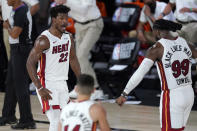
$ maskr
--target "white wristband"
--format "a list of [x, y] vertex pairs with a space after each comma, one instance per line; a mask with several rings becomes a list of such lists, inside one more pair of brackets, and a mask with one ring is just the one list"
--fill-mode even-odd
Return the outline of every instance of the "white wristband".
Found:
[[42, 85], [41, 88], [37, 89], [39, 91], [44, 88], [43, 87]]

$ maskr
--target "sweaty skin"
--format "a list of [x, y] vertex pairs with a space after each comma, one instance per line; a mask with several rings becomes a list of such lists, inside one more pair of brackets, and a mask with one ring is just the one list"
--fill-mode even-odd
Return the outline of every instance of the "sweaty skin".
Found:
[[[37, 70], [36, 66], [44, 50], [46, 50], [50, 48], [50, 46], [49, 41], [46, 36], [39, 36], [36, 41], [34, 46], [29, 55], [27, 62], [27, 69], [30, 77], [33, 83], [34, 83], [38, 90], [39, 89], [42, 87], [42, 86], [40, 81], [37, 75]], [[52, 97], [48, 94], [52, 93], [48, 90], [49, 89], [43, 88], [39, 91], [39, 93], [42, 99], [46, 101], [47, 100], [52, 99]]]
[[[44, 51], [50, 48], [50, 44], [48, 38], [45, 36], [42, 35], [38, 37], [35, 43], [33, 48], [30, 53], [26, 64], [29, 75], [31, 79], [37, 88], [38, 90], [38, 92], [43, 100], [48, 101], [46, 100], [52, 99], [51, 95], [49, 95], [53, 92], [51, 92], [47, 89], [42, 87], [41, 83], [37, 75], [37, 71], [36, 66], [43, 52]], [[67, 14], [65, 14], [59, 13], [57, 17], [56, 18], [52, 18], [52, 25], [49, 30], [50, 33], [57, 37], [61, 38], [62, 34], [65, 32], [65, 28], [67, 24], [67, 18], [68, 18]], [[70, 64], [72, 69], [77, 77], [81, 74], [80, 66], [76, 55], [75, 52], [74, 42], [72, 37], [70, 34], [71, 41], [70, 58]]]

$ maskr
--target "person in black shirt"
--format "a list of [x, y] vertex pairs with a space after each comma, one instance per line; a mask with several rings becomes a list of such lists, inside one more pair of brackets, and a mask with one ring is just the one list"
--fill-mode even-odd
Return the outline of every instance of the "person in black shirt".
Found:
[[11, 49], [11, 56], [9, 64], [7, 77], [6, 84], [6, 90], [3, 109], [2, 112], [2, 116], [0, 119], [0, 126], [6, 125], [7, 124], [16, 123], [15, 110], [17, 102], [18, 102], [19, 106], [20, 117], [19, 121], [16, 125], [12, 125], [11, 128], [14, 129], [24, 129], [26, 128], [31, 129], [35, 129], [36, 127], [31, 111], [30, 99], [29, 90], [29, 77], [26, 68], [26, 63], [28, 55], [33, 45], [31, 39], [32, 21], [31, 17], [30, 12], [27, 5], [26, 5], [20, 0], [6, 0], [8, 1], [8, 5], [13, 7], [11, 14], [9, 19], [3, 23], [4, 28], [8, 30], [9, 36], [9, 41]]

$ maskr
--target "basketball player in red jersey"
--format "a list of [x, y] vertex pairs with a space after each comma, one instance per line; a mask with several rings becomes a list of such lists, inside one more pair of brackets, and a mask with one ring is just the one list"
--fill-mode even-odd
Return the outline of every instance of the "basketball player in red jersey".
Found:
[[[65, 30], [68, 22], [67, 21], [69, 9], [68, 7], [62, 5], [58, 5], [60, 6], [52, 7], [50, 13], [51, 13], [52, 23], [50, 28], [42, 33], [37, 39], [27, 61], [27, 69], [31, 79], [34, 83], [37, 88], [37, 92], [42, 108], [44, 114], [45, 112], [50, 122], [49, 131], [58, 131], [58, 125], [60, 114], [60, 110], [67, 104], [69, 100], [68, 89], [66, 81], [68, 78], [69, 63], [74, 72], [77, 77], [81, 74], [80, 67], [75, 53], [75, 49], [73, 39], [69, 33]], [[37, 62], [39, 65], [37, 70], [36, 68]], [[38, 74], [37, 72], [38, 69]]]
[[183, 131], [185, 127], [194, 102], [194, 93], [192, 88], [191, 69], [192, 62], [191, 61], [192, 58], [197, 58], [197, 50], [182, 37], [174, 36], [174, 32], [181, 29], [183, 25], [169, 21], [161, 19], [162, 20], [157, 20], [154, 24], [153, 29], [154, 33], [159, 40], [156, 44], [147, 51], [147, 54], [140, 66], [130, 79], [126, 87], [120, 97], [115, 101], [121, 106], [126, 100], [127, 96], [140, 82], [153, 65], [155, 61], [156, 63], [158, 72], [160, 80], [161, 80], [162, 90], [160, 102], [160, 123], [162, 131]]

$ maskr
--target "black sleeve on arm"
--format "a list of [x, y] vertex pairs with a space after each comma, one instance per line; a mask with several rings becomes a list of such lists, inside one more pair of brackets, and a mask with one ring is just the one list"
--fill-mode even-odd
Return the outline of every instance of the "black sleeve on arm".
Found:
[[27, 12], [26, 8], [22, 8], [17, 11], [16, 12], [14, 16], [14, 26], [17, 26], [23, 28], [27, 19]]

